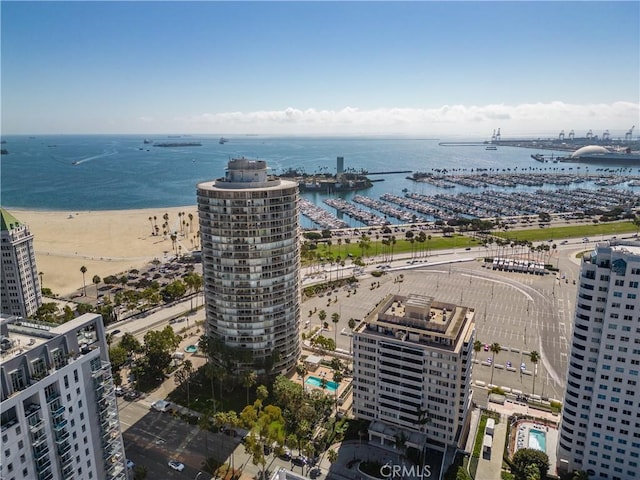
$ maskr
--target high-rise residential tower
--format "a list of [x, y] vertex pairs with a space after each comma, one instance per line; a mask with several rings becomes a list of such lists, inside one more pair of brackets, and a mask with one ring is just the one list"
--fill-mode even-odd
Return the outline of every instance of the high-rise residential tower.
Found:
[[370, 420], [369, 441], [392, 447], [396, 445], [398, 435], [404, 433], [406, 446], [422, 451], [426, 446], [452, 454], [459, 448], [463, 448], [469, 426], [472, 399], [471, 382], [473, 344], [475, 339], [475, 314], [472, 308], [439, 302], [430, 297], [417, 294], [406, 296], [390, 294], [378, 304], [353, 331], [354, 356], [353, 377], [353, 413], [356, 418]]
[[127, 480], [127, 471], [117, 406], [102, 317], [94, 314], [86, 314], [53, 328], [21, 321], [18, 325], [15, 317], [1, 317], [3, 360], [0, 370], [0, 408], [2, 443], [2, 479], [65, 480]]
[[2, 261], [0, 287], [0, 305], [2, 313], [25, 318], [33, 315], [42, 303], [41, 289], [36, 264], [33, 237], [27, 225], [21, 223], [5, 209], [0, 208], [0, 250]]
[[640, 402], [637, 395], [640, 378], [640, 242], [623, 241], [598, 244], [593, 251], [583, 256], [579, 280], [564, 402], [557, 452], [559, 472], [582, 470], [587, 472], [592, 480], [602, 479], [627, 480], [640, 477]]
[[300, 353], [299, 327], [300, 309], [300, 285], [298, 184], [268, 175], [266, 161], [239, 158], [229, 161], [225, 177], [198, 184], [197, 191], [206, 309], [206, 331], [215, 348], [214, 360], [238, 372], [252, 370], [262, 373], [273, 374], [288, 372], [295, 366]]

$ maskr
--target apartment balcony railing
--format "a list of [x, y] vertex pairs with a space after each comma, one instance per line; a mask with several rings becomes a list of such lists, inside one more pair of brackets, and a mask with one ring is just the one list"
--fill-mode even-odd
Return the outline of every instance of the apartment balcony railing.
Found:
[[55, 393], [50, 394], [46, 399], [47, 404], [49, 404], [56, 400], [60, 398], [60, 394], [57, 392], [53, 392]]
[[60, 456], [60, 460], [63, 468], [73, 463], [73, 454], [74, 453], [69, 450]]
[[53, 473], [50, 466], [49, 465], [48, 469], [43, 471], [37, 472], [37, 479], [40, 480], [51, 480], [55, 477], [53, 477]]
[[43, 459], [49, 452], [48, 445], [47, 447], [46, 443], [39, 446], [33, 448], [34, 457], [36, 461], [39, 461]]
[[65, 428], [67, 424], [67, 420], [63, 420], [58, 423], [54, 425], [54, 430], [57, 432], [61, 431]]

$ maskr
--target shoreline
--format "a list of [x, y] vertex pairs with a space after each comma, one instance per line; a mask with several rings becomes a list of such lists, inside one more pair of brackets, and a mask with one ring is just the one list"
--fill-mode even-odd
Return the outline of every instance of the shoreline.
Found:
[[[97, 275], [101, 278], [122, 273], [135, 268], [140, 268], [154, 259], [165, 260], [175, 255], [172, 239], [162, 234], [163, 215], [168, 214], [169, 232], [177, 232], [176, 246], [183, 254], [197, 249], [197, 205], [178, 207], [111, 210], [43, 210], [21, 208], [3, 207], [21, 223], [27, 225], [34, 238], [34, 247], [37, 267], [42, 279], [42, 287], [51, 289], [54, 294], [69, 295], [83, 286], [83, 276], [79, 269], [84, 265], [87, 269], [84, 278], [87, 285], [91, 285], [93, 277]], [[156, 224], [159, 228], [160, 235], [151, 234]], [[184, 217], [177, 214], [184, 212]]]

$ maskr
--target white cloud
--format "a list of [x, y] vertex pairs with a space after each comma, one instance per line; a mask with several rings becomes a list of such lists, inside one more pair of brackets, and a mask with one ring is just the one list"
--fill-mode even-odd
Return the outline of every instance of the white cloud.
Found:
[[239, 133], [336, 135], [371, 134], [415, 135], [428, 136], [436, 135], [489, 136], [494, 129], [501, 128], [502, 138], [519, 135], [555, 135], [561, 130], [568, 132], [573, 129], [577, 135], [584, 135], [591, 128], [596, 136], [608, 129], [612, 136], [622, 136], [634, 124], [639, 123], [640, 107], [639, 103], [621, 102], [606, 104], [575, 105], [556, 101], [555, 102], [512, 105], [499, 104], [479, 106], [449, 105], [429, 109], [407, 108], [383, 108], [368, 110], [348, 107], [338, 110], [301, 109], [290, 107], [283, 110], [266, 111], [209, 113], [177, 119], [176, 131], [190, 131], [196, 133]]

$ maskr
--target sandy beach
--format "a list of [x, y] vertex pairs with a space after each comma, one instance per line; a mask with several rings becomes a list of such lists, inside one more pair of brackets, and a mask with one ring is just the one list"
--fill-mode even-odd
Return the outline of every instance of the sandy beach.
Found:
[[[87, 267], [85, 278], [87, 285], [91, 285], [94, 274], [103, 277], [141, 267], [154, 259], [164, 260], [174, 255], [173, 243], [169, 235], [163, 236], [164, 215], [168, 213], [168, 232], [177, 232], [176, 248], [183, 254], [199, 248], [197, 205], [182, 207], [104, 211], [38, 211], [15, 208], [6, 209], [19, 221], [28, 225], [33, 236], [38, 271], [42, 273], [43, 287], [51, 289], [54, 294], [67, 295], [82, 287], [81, 266]], [[157, 224], [159, 235], [152, 234]]]

